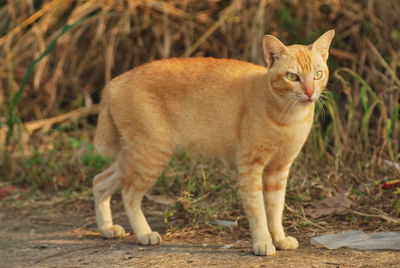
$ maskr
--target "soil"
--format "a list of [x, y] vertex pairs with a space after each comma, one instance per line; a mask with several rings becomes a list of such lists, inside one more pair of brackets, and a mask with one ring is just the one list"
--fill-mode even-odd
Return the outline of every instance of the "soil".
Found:
[[[275, 256], [262, 257], [253, 255], [248, 232], [238, 235], [235, 230], [231, 231], [223, 231], [207, 230], [207, 227], [183, 231], [167, 232], [162, 220], [162, 212], [155, 206], [148, 205], [145, 209], [151, 226], [163, 236], [164, 244], [156, 246], [140, 246], [133, 236], [129, 235], [121, 239], [115, 239], [107, 240], [100, 237], [95, 228], [95, 220], [91, 201], [59, 201], [51, 200], [17, 207], [3, 204], [0, 207], [0, 267], [297, 267], [400, 267], [400, 251], [361, 251], [343, 248], [335, 250], [329, 250], [312, 246], [309, 242], [310, 236], [300, 233], [289, 233], [299, 238], [300, 246], [298, 250], [278, 251]], [[118, 205], [113, 220], [129, 230], [129, 225], [122, 208]]]

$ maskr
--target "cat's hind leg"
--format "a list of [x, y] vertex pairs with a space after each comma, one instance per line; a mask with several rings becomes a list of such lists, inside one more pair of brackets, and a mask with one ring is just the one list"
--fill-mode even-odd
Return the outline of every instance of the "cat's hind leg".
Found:
[[142, 245], [155, 245], [162, 242], [161, 236], [156, 232], [152, 231], [141, 209], [141, 205], [144, 194], [152, 187], [169, 161], [171, 155], [171, 151], [168, 146], [163, 146], [156, 142], [152, 141], [147, 141], [146, 143], [136, 144], [136, 146], [127, 146], [122, 153], [121, 163], [120, 164], [124, 173], [124, 179], [122, 192], [122, 196], [126, 212], [133, 230], [137, 238]]
[[122, 174], [119, 169], [115, 162], [113, 165], [101, 173], [96, 176], [93, 181], [93, 191], [95, 203], [95, 208], [97, 225], [99, 230], [103, 237], [110, 238], [122, 237], [125, 233], [124, 229], [119, 225], [114, 225], [112, 219], [112, 215], [110, 205], [110, 200], [112, 195], [122, 187]]

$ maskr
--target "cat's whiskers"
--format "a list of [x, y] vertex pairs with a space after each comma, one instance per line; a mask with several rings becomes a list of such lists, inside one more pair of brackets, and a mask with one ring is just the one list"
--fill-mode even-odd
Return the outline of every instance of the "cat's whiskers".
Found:
[[289, 119], [293, 119], [296, 109], [297, 111], [298, 102], [297, 98], [297, 94], [288, 94], [288, 98], [286, 98], [290, 100], [290, 102], [287, 109], [286, 110], [283, 119], [284, 122], [289, 122]]
[[291, 105], [288, 113], [287, 114], [287, 120], [286, 120], [288, 123], [289, 119], [293, 119], [295, 112], [297, 108], [297, 104], [294, 100]]
[[317, 104], [322, 116], [322, 120], [326, 119], [325, 118], [326, 112], [326, 102], [329, 101], [329, 97], [328, 93], [323, 91], [323, 92], [320, 93], [320, 96], [317, 101]]
[[290, 94], [278, 94], [280, 98], [276, 103], [277, 105], [284, 104], [289, 100], [290, 100], [294, 97]]
[[325, 111], [324, 107], [325, 108], [323, 104], [323, 100], [319, 100], [321, 101], [316, 102], [318, 109], [320, 112], [322, 119], [323, 121], [325, 118]]
[[280, 93], [277, 92], [276, 94], [280, 98], [276, 101], [276, 105], [277, 105], [285, 107], [285, 112], [284, 110], [283, 116], [280, 116], [281, 120], [286, 123], [289, 121], [290, 117], [293, 117], [294, 113], [294, 112], [297, 108], [298, 103], [296, 94], [290, 92]]
[[328, 92], [324, 91], [323, 90], [320, 94], [320, 97], [324, 99], [325, 100], [329, 100], [329, 96], [330, 96]]

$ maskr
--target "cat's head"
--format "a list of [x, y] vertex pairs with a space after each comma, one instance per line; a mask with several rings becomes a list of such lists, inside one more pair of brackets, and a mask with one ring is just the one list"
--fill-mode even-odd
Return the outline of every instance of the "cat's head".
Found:
[[308, 46], [300, 45], [296, 45], [286, 46], [276, 38], [270, 35], [264, 36], [263, 45], [264, 55], [269, 72], [269, 80], [271, 84], [271, 88], [276, 95], [291, 101], [295, 101], [305, 105], [316, 101], [326, 86], [328, 81], [329, 71], [326, 63], [329, 53], [329, 46], [335, 34], [335, 30], [329, 30], [321, 36], [312, 44]]

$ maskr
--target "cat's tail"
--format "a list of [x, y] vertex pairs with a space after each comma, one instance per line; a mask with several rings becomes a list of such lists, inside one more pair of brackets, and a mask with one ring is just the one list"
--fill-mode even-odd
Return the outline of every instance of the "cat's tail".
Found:
[[120, 148], [120, 140], [118, 130], [112, 117], [110, 110], [108, 91], [107, 86], [103, 91], [101, 98], [100, 111], [98, 119], [97, 128], [95, 133], [94, 144], [96, 149], [99, 153], [110, 157], [114, 157], [117, 155]]

